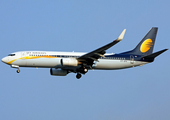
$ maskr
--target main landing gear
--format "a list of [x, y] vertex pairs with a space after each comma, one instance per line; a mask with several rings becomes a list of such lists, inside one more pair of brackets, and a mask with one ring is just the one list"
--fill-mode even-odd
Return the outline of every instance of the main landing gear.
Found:
[[82, 77], [82, 74], [86, 74], [88, 71], [88, 69], [84, 67], [84, 68], [79, 69], [77, 72], [76, 78], [79, 79]]
[[77, 73], [76, 78], [79, 79], [83, 76], [79, 73]]

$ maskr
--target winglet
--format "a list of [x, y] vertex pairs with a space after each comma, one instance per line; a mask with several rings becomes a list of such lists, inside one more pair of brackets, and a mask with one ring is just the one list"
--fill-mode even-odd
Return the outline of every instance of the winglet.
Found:
[[117, 39], [119, 41], [121, 41], [123, 38], [126, 31], [126, 30], [125, 28]]

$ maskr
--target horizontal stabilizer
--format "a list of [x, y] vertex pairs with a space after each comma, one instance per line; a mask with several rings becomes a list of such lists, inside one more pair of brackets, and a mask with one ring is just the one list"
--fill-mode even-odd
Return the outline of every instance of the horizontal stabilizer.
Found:
[[145, 59], [153, 59], [158, 56], [164, 52], [168, 50], [169, 49], [165, 49], [154, 53], [147, 56], [142, 57]]

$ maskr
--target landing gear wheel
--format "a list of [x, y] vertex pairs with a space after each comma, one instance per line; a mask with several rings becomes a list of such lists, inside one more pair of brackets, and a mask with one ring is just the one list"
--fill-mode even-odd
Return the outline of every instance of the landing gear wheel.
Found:
[[76, 78], [79, 79], [83, 76], [82, 75], [78, 73], [77, 72]]
[[20, 70], [18, 68], [17, 73], [20, 73]]

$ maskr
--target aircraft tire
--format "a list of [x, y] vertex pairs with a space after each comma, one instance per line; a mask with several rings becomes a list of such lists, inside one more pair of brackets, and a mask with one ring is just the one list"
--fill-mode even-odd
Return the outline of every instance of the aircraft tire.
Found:
[[17, 73], [20, 73], [20, 70], [18, 68]]
[[78, 73], [77, 72], [76, 78], [79, 79], [83, 76], [82, 75]]

